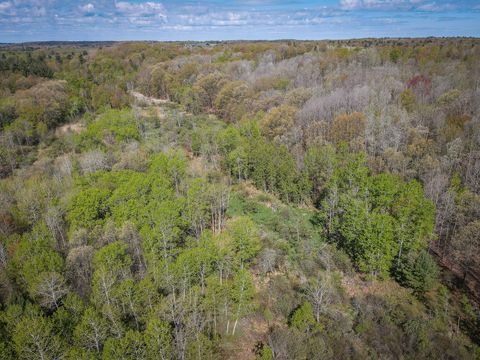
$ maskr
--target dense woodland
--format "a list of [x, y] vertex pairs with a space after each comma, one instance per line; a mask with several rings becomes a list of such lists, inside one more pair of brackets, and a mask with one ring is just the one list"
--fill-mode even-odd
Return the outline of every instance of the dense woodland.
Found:
[[34, 44], [0, 47], [0, 359], [480, 359], [480, 40], [467, 38], [435, 39], [431, 38], [301, 42], [297, 41], [201, 43]]

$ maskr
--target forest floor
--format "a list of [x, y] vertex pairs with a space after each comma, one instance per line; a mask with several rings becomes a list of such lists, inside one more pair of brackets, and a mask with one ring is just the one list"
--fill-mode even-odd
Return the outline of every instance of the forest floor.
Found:
[[82, 123], [78, 122], [74, 122], [76, 123], [69, 123], [59, 127], [56, 129], [55, 134], [58, 137], [70, 133], [80, 133], [85, 127]]
[[[268, 339], [267, 336], [271, 327], [274, 325], [279, 326], [286, 325], [278, 319], [274, 319], [267, 321], [265, 317], [257, 313], [239, 322], [238, 337], [232, 339], [232, 342], [227, 345], [225, 349], [227, 359], [236, 360], [254, 360], [256, 357], [256, 350], [260, 349], [262, 345], [267, 343]], [[265, 276], [262, 276], [254, 271], [252, 274], [255, 287], [257, 293], [265, 291], [273, 277], [285, 274], [281, 272], [274, 272], [270, 273]]]
[[447, 281], [451, 284], [450, 288], [455, 287], [456, 289], [451, 290], [456, 290], [460, 289], [461, 294], [465, 289], [469, 294], [471, 299], [480, 305], [480, 276], [478, 273], [479, 269], [473, 269], [473, 271], [468, 271], [464, 273], [461, 268], [450, 259], [441, 255], [441, 251], [437, 245], [433, 244], [430, 248], [432, 254], [440, 267], [446, 271], [446, 277], [454, 277], [456, 281]]

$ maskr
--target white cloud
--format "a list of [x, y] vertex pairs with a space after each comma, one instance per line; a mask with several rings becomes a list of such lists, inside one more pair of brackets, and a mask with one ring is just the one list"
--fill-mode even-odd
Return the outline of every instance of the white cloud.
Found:
[[325, 11], [307, 11], [303, 10], [291, 12], [272, 12], [250, 11], [210, 11], [186, 11], [170, 17], [170, 23], [177, 23], [181, 25], [203, 28], [212, 27], [224, 27], [261, 26], [277, 26], [318, 25], [334, 21], [333, 13]]
[[87, 3], [87, 4], [80, 6], [79, 7], [80, 10], [85, 13], [90, 13], [94, 11], [95, 10], [95, 6], [91, 3]]
[[443, 4], [438, 4], [435, 2], [431, 2], [433, 3], [429, 3], [418, 6], [418, 9], [424, 11], [430, 11], [434, 12], [437, 11], [442, 11], [451, 10], [455, 9], [455, 5], [449, 3]]
[[425, 0], [340, 0], [340, 7], [345, 10], [366, 9], [403, 9], [414, 8]]
[[[476, 16], [480, 9], [479, 0], [338, 0], [331, 2], [313, 2], [301, 1], [297, 7], [284, 0], [235, 0], [230, 2], [187, 0], [170, 1], [162, 0], [0, 0], [0, 34], [23, 27], [20, 32], [30, 30], [34, 38], [41, 29], [47, 29], [53, 37], [61, 37], [62, 31], [83, 30], [73, 33], [78, 37], [88, 34], [92, 39], [109, 34], [115, 37], [123, 30], [133, 34], [154, 33], [160, 29], [176, 33], [181, 31], [194, 37], [200, 34], [208, 34], [213, 38], [241, 33], [253, 38], [267, 36], [270, 32], [277, 34], [289, 34], [293, 37], [307, 37], [307, 33], [324, 31], [330, 36], [337, 36], [348, 23], [348, 29], [364, 29], [368, 26], [387, 29], [381, 34], [402, 34], [393, 30], [403, 26], [404, 34], [413, 33], [403, 25], [409, 21], [414, 25], [419, 23], [413, 21], [415, 14], [410, 17], [396, 17], [395, 11], [412, 11], [412, 13], [422, 13], [420, 19], [435, 19], [437, 15], [458, 9], [471, 11]], [[453, 29], [438, 29], [433, 34], [453, 33]], [[376, 10], [378, 17], [371, 16]], [[477, 25], [468, 25], [477, 30]], [[384, 13], [392, 10], [391, 14]]]
[[5, 13], [11, 9], [12, 9], [13, 5], [10, 1], [5, 1], [7, 2], [0, 2], [0, 13]]
[[392, 10], [409, 10], [432, 11], [444, 11], [453, 10], [458, 7], [457, 4], [446, 2], [442, 2], [422, 0], [340, 0], [340, 7], [344, 10], [359, 10], [363, 9]]
[[128, 16], [148, 16], [165, 17], [166, 13], [165, 8], [162, 3], [154, 2], [135, 3], [123, 2], [119, 2], [114, 5], [118, 11]]
[[160, 24], [165, 23], [167, 17], [165, 8], [162, 3], [156, 2], [130, 3], [131, 2], [119, 2], [114, 5], [116, 9], [119, 14], [119, 18], [123, 18], [133, 25], [142, 26], [156, 25]]
[[340, 3], [341, 8], [346, 10], [355, 9], [361, 6], [362, 5], [362, 1], [360, 0], [341, 0]]
[[4, 11], [0, 10], [0, 14], [5, 13], [12, 15], [16, 15], [21, 18], [38, 17], [42, 17], [46, 16], [48, 12], [47, 8], [53, 4], [53, 0], [15, 0], [11, 1], [7, 1], [0, 4], [0, 8], [2, 7], [9, 8]]

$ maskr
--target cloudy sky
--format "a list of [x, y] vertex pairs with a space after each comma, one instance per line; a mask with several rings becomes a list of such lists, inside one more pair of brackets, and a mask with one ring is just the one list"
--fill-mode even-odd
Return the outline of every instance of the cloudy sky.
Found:
[[153, 1], [131, 0], [122, 1], [108, 0], [0, 0], [0, 42], [15, 42], [49, 40], [198, 40], [255, 39], [331, 39], [364, 37], [471, 36], [480, 36], [480, 0], [331, 0], [319, 1], [303, 0], [299, 1], [267, 0]]

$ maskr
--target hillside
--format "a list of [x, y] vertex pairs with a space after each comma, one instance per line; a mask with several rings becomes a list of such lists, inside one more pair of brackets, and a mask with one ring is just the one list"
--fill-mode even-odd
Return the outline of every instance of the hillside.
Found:
[[480, 233], [480, 41], [471, 38], [365, 39], [342, 41], [305, 41], [186, 43], [35, 44], [33, 49], [0, 48], [0, 302], [0, 359], [480, 359], [479, 265]]

